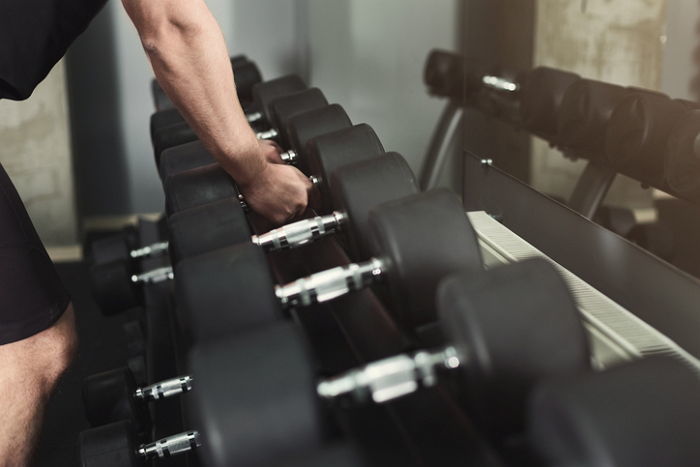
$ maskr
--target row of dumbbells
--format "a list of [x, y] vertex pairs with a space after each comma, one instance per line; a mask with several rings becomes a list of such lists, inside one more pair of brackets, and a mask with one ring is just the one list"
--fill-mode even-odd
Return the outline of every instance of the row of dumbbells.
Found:
[[[241, 225], [247, 226], [237, 193], [213, 203], [229, 203], [218, 212], [213, 204], [197, 204], [198, 217], [180, 243], [194, 254], [174, 255], [175, 275], [178, 285], [178, 304], [186, 309], [198, 341], [189, 364], [197, 384], [193, 404], [205, 437], [224, 436], [226, 441], [204, 446], [205, 457], [214, 465], [251, 464], [240, 446], [265, 448], [282, 457], [318, 447], [321, 429], [316, 415], [317, 398], [332, 400], [345, 396], [382, 403], [406, 395], [424, 385], [432, 385], [445, 371], [462, 369], [460, 393], [491, 431], [507, 436], [523, 431], [528, 396], [534, 383], [546, 376], [584, 372], [589, 362], [585, 337], [578, 314], [563, 284], [549, 266], [538, 262], [526, 263], [483, 273], [477, 243], [458, 202], [451, 194], [440, 191], [421, 194], [412, 189], [378, 201], [376, 193], [405, 186], [413, 178], [400, 156], [381, 154], [332, 173], [329, 182], [334, 222], [346, 226], [343, 232], [351, 255], [363, 261], [275, 288], [261, 255], [262, 235], [252, 237], [249, 229], [241, 239], [225, 234], [231, 246], [201, 252], [212, 247], [205, 236], [228, 224], [206, 225], [233, 211]], [[315, 301], [330, 300], [347, 291], [384, 280], [395, 318], [409, 329], [439, 321], [445, 328], [446, 341], [443, 347], [392, 357], [328, 380], [316, 381], [310, 359], [295, 327], [280, 321], [280, 307], [307, 305]], [[129, 408], [137, 401], [161, 398], [191, 389], [192, 376], [184, 376], [139, 390], [126, 376], [122, 394]], [[128, 451], [151, 457], [187, 449], [199, 443], [199, 433], [194, 431]], [[241, 423], [250, 407], [263, 407], [276, 415], [259, 429]], [[184, 188], [193, 190], [187, 200], [198, 198], [204, 186], [182, 174]], [[296, 247], [307, 243], [320, 233], [311, 226], [299, 225], [303, 240]], [[282, 246], [290, 235], [276, 236], [280, 231], [267, 235]], [[194, 211], [173, 209], [171, 219]], [[379, 160], [391, 160], [383, 172]], [[175, 230], [170, 228], [171, 251]], [[181, 195], [176, 188], [168, 197]], [[376, 174], [376, 185], [367, 182]], [[131, 420], [139, 420], [135, 408]]]
[[506, 120], [543, 138], [572, 157], [583, 158], [608, 166], [617, 172], [630, 176], [646, 185], [655, 187], [692, 201], [700, 201], [700, 150], [696, 142], [700, 133], [700, 106], [695, 102], [672, 98], [659, 92], [632, 87], [626, 87], [583, 78], [573, 73], [546, 67], [539, 67], [517, 75], [495, 72], [477, 64], [466, 62], [463, 57], [445, 52], [434, 52], [428, 59], [426, 81], [436, 94], [458, 99], [489, 114]]

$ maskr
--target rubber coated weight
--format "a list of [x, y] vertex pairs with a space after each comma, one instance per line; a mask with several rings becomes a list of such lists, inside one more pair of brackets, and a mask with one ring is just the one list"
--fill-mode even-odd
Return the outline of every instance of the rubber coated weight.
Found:
[[607, 159], [614, 168], [625, 174], [650, 185], [658, 187], [664, 187], [664, 163], [669, 135], [688, 111], [691, 103], [672, 100], [665, 95], [651, 92], [631, 91], [630, 95], [624, 98], [613, 111], [607, 131], [605, 152]]
[[90, 243], [89, 250], [89, 255], [90, 261], [93, 265], [107, 263], [119, 260], [127, 260], [131, 259], [130, 252], [135, 248], [138, 243], [138, 235], [135, 228], [131, 227], [127, 227], [117, 234], [98, 239]]
[[458, 271], [482, 271], [482, 259], [476, 235], [464, 212], [461, 202], [451, 191], [442, 189], [410, 196], [378, 206], [369, 213], [369, 225], [371, 239], [370, 246], [375, 256], [386, 262], [386, 282], [392, 295], [392, 308], [402, 323], [413, 328], [436, 321], [437, 315], [435, 298], [438, 285], [443, 278]]
[[237, 197], [239, 193], [234, 181], [218, 164], [211, 164], [175, 174], [164, 181], [164, 186], [166, 197], [166, 207], [168, 214], [171, 214], [219, 200], [232, 197]]
[[126, 421], [122, 421], [80, 432], [79, 441], [81, 467], [124, 467], [141, 466], [145, 464], [136, 456], [137, 445], [134, 440], [130, 424]]
[[142, 295], [140, 289], [133, 284], [130, 280], [135, 271], [128, 261], [114, 261], [109, 263], [99, 264], [92, 267], [89, 274], [93, 296], [98, 303], [102, 312], [108, 315], [119, 313], [137, 307], [142, 301]]
[[479, 274], [459, 273], [444, 280], [439, 286], [438, 299], [441, 321], [449, 340], [459, 353], [469, 357], [468, 364], [462, 366], [464, 392], [471, 408], [490, 429], [506, 433], [524, 429], [526, 401], [534, 384], [548, 376], [585, 371], [590, 368], [590, 353], [587, 339], [580, 315], [564, 281], [552, 266], [543, 260], [534, 259], [495, 268]]
[[[419, 192], [413, 174], [405, 160], [398, 154], [393, 153], [370, 159], [367, 163], [346, 172], [342, 179], [341, 185], [346, 188], [347, 198], [352, 198], [338, 203], [340, 208], [347, 207], [347, 211], [343, 211], [343, 221], [339, 229], [351, 236], [360, 237], [352, 245], [364, 245], [362, 238], [367, 236], [367, 221], [369, 210], [379, 204]], [[247, 225], [245, 213], [241, 210], [238, 198], [229, 198], [174, 214], [169, 218], [171, 255], [172, 261], [176, 263], [183, 258], [200, 254], [237, 243], [251, 241], [251, 232]], [[367, 252], [363, 253], [356, 251], [350, 255], [358, 259], [365, 259]], [[298, 222], [286, 226], [300, 225]]]
[[85, 379], [82, 390], [83, 402], [87, 419], [92, 426], [98, 426], [120, 420], [130, 420], [136, 433], [146, 433], [150, 426], [150, 419], [148, 409], [145, 403], [140, 403], [134, 396], [137, 386], [132, 373], [126, 368], [121, 368], [92, 375]]
[[650, 357], [599, 373], [589, 373], [578, 376], [555, 379], [543, 384], [534, 395], [531, 406], [530, 428], [532, 443], [539, 451], [548, 465], [565, 467], [584, 466], [633, 467], [644, 466], [663, 466], [686, 467], [696, 466], [700, 457], [700, 445], [697, 441], [697, 434], [700, 430], [700, 381], [696, 371], [669, 357]]
[[579, 75], [547, 67], [538, 67], [527, 73], [521, 80], [521, 87], [520, 94], [521, 98], [520, 115], [524, 127], [530, 131], [550, 140], [557, 135], [558, 127], [557, 116], [566, 91], [574, 83], [580, 79]]
[[282, 77], [256, 84], [253, 88], [252, 92], [254, 108], [265, 116], [271, 115], [270, 110], [270, 104], [277, 99], [284, 96], [305, 90], [307, 87], [306, 83], [297, 75], [287, 75]]
[[320, 214], [329, 214], [334, 208], [331, 193], [332, 180], [331, 175], [340, 167], [375, 157], [385, 152], [381, 142], [372, 128], [366, 124], [360, 124], [352, 127], [319, 136], [308, 141], [306, 155], [299, 166], [307, 166], [309, 173], [314, 175], [319, 181], [317, 187], [320, 192], [320, 199], [321, 205], [319, 210]]
[[270, 105], [269, 124], [274, 128], [278, 130], [279, 134], [277, 138], [282, 146], [286, 148], [289, 144], [286, 131], [291, 118], [309, 111], [328, 106], [328, 102], [322, 92], [317, 88], [309, 88], [309, 89], [275, 99]]
[[331, 177], [332, 193], [332, 203], [336, 209], [345, 215], [348, 223], [345, 229], [349, 255], [353, 260], [366, 259], [371, 253], [368, 243], [370, 234], [368, 225], [369, 221], [370, 211], [377, 206], [389, 201], [393, 201], [419, 192], [415, 176], [403, 157], [397, 153], [387, 153], [376, 157], [344, 166], [336, 170]]
[[153, 134], [152, 140], [156, 165], [156, 167], [160, 167], [160, 159], [161, 155], [165, 149], [188, 143], [197, 140], [197, 135], [187, 123], [177, 123], [161, 129]]
[[423, 74], [423, 80], [427, 87], [430, 95], [449, 98], [459, 102], [463, 100], [464, 96], [465, 72], [465, 61], [464, 57], [453, 52], [438, 50], [432, 50], [427, 59]]
[[332, 104], [291, 117], [287, 123], [285, 132], [288, 136], [289, 147], [296, 151], [298, 159], [296, 164], [301, 171], [305, 173], [309, 173], [309, 164], [307, 163], [308, 145], [309, 141], [323, 135], [352, 127], [352, 122], [343, 108], [337, 104]]
[[306, 346], [297, 329], [286, 323], [279, 323], [229, 339], [210, 342], [193, 350], [190, 359], [190, 367], [199, 386], [192, 394], [193, 408], [189, 411], [197, 417], [195, 424], [200, 430], [204, 441], [201, 449], [205, 466], [227, 466], [278, 465], [283, 460], [305, 454], [320, 447], [322, 440], [322, 426], [313, 384], [314, 378]]
[[665, 163], [665, 182], [673, 193], [683, 198], [693, 201], [700, 201], [700, 110], [693, 110], [684, 115], [672, 132], [669, 138]]
[[178, 305], [183, 321], [190, 330], [193, 341], [198, 342], [223, 336], [229, 336], [282, 318], [279, 302], [274, 292], [274, 284], [264, 251], [251, 243], [232, 246], [181, 260], [175, 267], [175, 282]]
[[565, 93], [557, 116], [559, 123], [556, 145], [576, 151], [577, 155], [582, 155], [589, 158], [598, 159], [604, 157], [604, 153], [607, 127], [614, 109], [631, 92], [628, 88], [597, 81], [581, 79], [572, 84]]
[[250, 242], [252, 233], [247, 221], [247, 217], [240, 205], [238, 198], [228, 198], [205, 205], [178, 212], [168, 218], [170, 252], [173, 264], [177, 264], [180, 259], [215, 250], [239, 243]]
[[212, 164], [217, 163], [213, 156], [204, 147], [200, 140], [166, 149], [161, 155], [159, 166], [159, 174], [162, 180], [165, 180], [171, 176], [184, 171]]
[[262, 76], [260, 70], [254, 62], [249, 62], [234, 67], [234, 79], [238, 96], [241, 102], [248, 102], [252, 100], [252, 90], [253, 86], [262, 81]]

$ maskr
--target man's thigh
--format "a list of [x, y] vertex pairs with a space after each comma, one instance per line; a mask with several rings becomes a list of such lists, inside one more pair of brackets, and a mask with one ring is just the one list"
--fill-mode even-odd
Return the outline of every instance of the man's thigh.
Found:
[[58, 319], [68, 306], [70, 299], [57, 274], [56, 270], [34, 228], [21, 200], [3, 167], [0, 164], [0, 345], [24, 339], [51, 327]]

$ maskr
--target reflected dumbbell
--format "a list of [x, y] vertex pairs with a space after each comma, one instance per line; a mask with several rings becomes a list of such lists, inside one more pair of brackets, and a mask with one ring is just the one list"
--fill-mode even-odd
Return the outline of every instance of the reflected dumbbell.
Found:
[[389, 292], [392, 309], [405, 327], [414, 328], [435, 321], [434, 297], [437, 285], [444, 276], [458, 270], [480, 270], [482, 266], [480, 251], [475, 234], [457, 197], [447, 190], [436, 190], [381, 204], [370, 211], [367, 230], [370, 236], [367, 243], [373, 254], [368, 260], [326, 270], [284, 285], [275, 285], [264, 252], [254, 244], [241, 244], [181, 260], [176, 266], [176, 291], [179, 307], [195, 341], [230, 335], [246, 328], [279, 319], [284, 309], [326, 302], [382, 282]]
[[[526, 402], [534, 384], [546, 377], [589, 369], [590, 357], [584, 329], [577, 309], [562, 279], [551, 265], [541, 260], [532, 260], [479, 273], [459, 273], [444, 280], [439, 293], [440, 322], [447, 337], [443, 347], [390, 357], [325, 380], [317, 380], [303, 340], [293, 326], [281, 323], [240, 335], [233, 339], [214, 341], [195, 347], [190, 357], [190, 366], [199, 385], [188, 401], [202, 435], [223, 441], [204, 446], [201, 452], [208, 466], [245, 465], [252, 453], [286, 456], [318, 447], [323, 435], [318, 399], [330, 403], [342, 399], [359, 402], [385, 403], [434, 385], [452, 373], [458, 393], [495, 436], [522, 432], [525, 422]], [[241, 423], [251, 406], [259, 409], [254, 426]], [[222, 365], [236, 368], [237, 372], [221, 372]], [[274, 458], [264, 458], [267, 463], [274, 463]]]
[[[230, 175], [217, 164], [207, 165], [173, 174], [164, 180], [164, 187], [166, 194], [166, 206], [169, 214], [202, 205], [225, 198], [239, 196], [238, 188]], [[293, 141], [294, 146], [288, 151], [282, 153], [281, 157], [285, 162], [306, 165], [308, 151], [306, 149], [309, 141], [326, 133], [344, 129], [351, 127], [352, 123], [340, 105], [333, 104], [297, 115], [289, 120], [285, 126], [288, 130], [284, 132], [285, 137]], [[275, 102], [273, 108], [279, 103]]]
[[148, 408], [148, 403], [180, 395], [191, 390], [193, 381], [189, 375], [181, 376], [142, 387], [138, 386], [134, 376], [128, 368], [120, 368], [92, 375], [84, 380], [82, 393], [86, 417], [92, 426], [98, 426], [121, 420], [127, 420], [131, 422], [136, 433], [142, 434], [147, 432], [151, 426], [150, 414]]
[[79, 439], [81, 467], [133, 467], [150, 465], [151, 461], [168, 458], [188, 453], [201, 446], [200, 436], [198, 431], [184, 432], [149, 443], [141, 444], [136, 442], [132, 426], [128, 421], [120, 421], [81, 432]]
[[700, 458], [700, 445], [697, 441], [697, 434], [700, 430], [700, 379], [695, 368], [690, 368], [681, 362], [670, 357], [655, 356], [629, 363], [598, 373], [586, 373], [576, 376], [555, 378], [541, 385], [535, 392], [531, 402], [530, 425], [530, 440], [543, 459], [543, 464], [556, 467], [593, 466], [627, 467], [671, 465], [681, 467], [695, 466]]
[[[246, 114], [249, 123], [256, 125], [266, 123], [273, 125], [273, 121], [264, 121], [268, 119], [272, 119], [273, 115], [270, 107], [273, 102], [284, 97], [305, 92], [308, 88], [301, 78], [295, 75], [289, 75], [273, 80], [256, 84], [253, 88], [253, 101]], [[166, 149], [197, 140], [197, 136], [185, 121], [176, 121], [183, 118], [172, 110], [161, 113], [156, 113], [151, 118], [151, 135], [157, 166], [159, 166], [162, 152]], [[319, 93], [313, 93], [315, 98]]]
[[671, 132], [666, 150], [666, 156], [664, 166], [664, 176], [666, 184], [672, 193], [682, 198], [695, 202], [700, 201], [700, 110], [693, 110], [684, 114], [676, 127]]
[[680, 125], [690, 110], [698, 105], [685, 101], [671, 99], [665, 95], [653, 92], [632, 90], [616, 107], [611, 115], [606, 134], [605, 154], [607, 162], [618, 171], [651, 186], [665, 189], [664, 168], [669, 138], [673, 130]]

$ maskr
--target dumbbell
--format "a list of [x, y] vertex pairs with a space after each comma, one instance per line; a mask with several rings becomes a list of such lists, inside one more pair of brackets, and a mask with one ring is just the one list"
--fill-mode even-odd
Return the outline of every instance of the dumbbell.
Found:
[[[270, 107], [277, 99], [302, 92], [308, 89], [305, 83], [296, 75], [289, 75], [273, 80], [256, 84], [253, 88], [253, 102], [246, 115], [249, 123], [256, 124], [272, 116]], [[196, 140], [197, 136], [187, 123], [183, 121], [181, 116], [173, 110], [154, 114], [151, 118], [151, 137], [157, 163], [161, 154], [165, 149]]]
[[541, 456], [544, 465], [563, 467], [586, 466], [631, 467], [646, 466], [663, 466], [686, 467], [696, 466], [700, 457], [700, 443], [696, 440], [700, 428], [700, 380], [696, 368], [690, 368], [683, 363], [670, 357], [653, 356], [622, 365], [602, 372], [555, 378], [541, 384], [532, 397], [530, 419], [530, 436], [533, 445]]
[[[238, 198], [230, 198], [177, 213], [169, 218], [171, 260], [176, 264], [182, 259], [243, 242], [261, 251], [268, 251], [298, 247], [339, 230], [345, 233], [353, 257], [359, 257], [366, 248], [363, 238], [367, 235], [368, 212], [376, 205], [418, 192], [413, 173], [403, 157], [395, 153], [387, 153], [342, 167], [327, 185], [338, 185], [340, 191], [332, 197], [337, 210], [329, 214], [296, 222], [257, 236], [252, 235]], [[97, 265], [92, 268], [90, 277], [93, 282], [93, 294], [105, 313], [111, 314], [133, 308], [142, 303], [142, 285], [173, 279], [175, 274], [171, 266], [139, 273], [133, 263], [122, 261]], [[322, 139], [315, 146], [326, 162], [326, 170], [341, 164], [341, 160], [362, 159], [382, 151], [381, 144], [369, 126], [361, 125], [347, 130], [338, 138], [330, 138], [327, 145]], [[342, 143], [350, 139], [356, 143], [352, 151], [348, 145], [336, 151]]]
[[168, 242], [157, 242], [149, 245], [139, 246], [138, 234], [133, 227], [128, 227], [119, 233], [98, 239], [90, 243], [89, 248], [89, 257], [92, 264], [102, 264], [114, 261], [134, 261], [146, 258], [167, 254], [168, 248]]
[[[317, 380], [303, 340], [296, 328], [287, 323], [279, 323], [243, 334], [233, 339], [223, 339], [196, 346], [190, 354], [190, 367], [198, 383], [187, 403], [203, 438], [219, 440], [215, 443], [205, 443], [201, 452], [207, 466], [247, 465], [253, 455], [261, 456], [260, 463], [274, 465], [274, 460], [319, 447], [324, 433], [321, 412], [324, 406], [333, 403], [386, 403], [436, 384], [453, 373], [458, 392], [495, 435], [504, 436], [524, 430], [526, 402], [534, 384], [547, 376], [588, 370], [590, 359], [585, 333], [578, 311], [562, 279], [551, 265], [539, 259], [500, 267], [481, 273], [458, 273], [444, 280], [439, 291], [440, 324], [446, 335], [444, 346], [390, 357], [321, 381]], [[250, 407], [256, 407], [256, 417], [250, 417]], [[235, 372], [225, 372], [221, 368], [236, 368]]]
[[[265, 233], [251, 237], [245, 213], [240, 208], [238, 198], [227, 198], [212, 203], [178, 212], [168, 218], [171, 256], [174, 264], [183, 258], [193, 256], [234, 244], [250, 241], [268, 251], [294, 248], [305, 245], [317, 239], [341, 230], [358, 239], [350, 244], [350, 253], [357, 258], [366, 227], [369, 210], [379, 204], [418, 192], [412, 171], [403, 157], [395, 153], [382, 154], [383, 148], [372, 128], [364, 124], [315, 138], [312, 148], [313, 159], [323, 163], [312, 163], [313, 167], [323, 167], [325, 170], [314, 170], [317, 187], [322, 191], [320, 198], [325, 200], [320, 208], [321, 215], [289, 224]], [[338, 167], [353, 167], [338, 175], [341, 184], [348, 188], [335, 196], [329, 192], [332, 181], [328, 174], [336, 172]]]
[[[307, 143], [315, 137], [350, 127], [351, 121], [341, 106], [337, 103], [296, 114], [299, 110], [293, 108], [286, 112], [281, 124], [285, 127], [284, 135], [288, 138], [288, 149], [280, 154], [280, 159], [284, 162], [290, 164], [297, 164], [301, 168], [305, 167], [305, 160], [304, 155]], [[216, 163], [216, 161], [201, 143], [197, 141], [166, 150], [161, 157], [159, 172], [164, 183], [169, 177], [188, 170]], [[279, 104], [275, 103], [274, 108]]]
[[670, 99], [668, 96], [654, 92], [631, 91], [614, 109], [607, 129], [605, 151], [606, 159], [615, 169], [646, 184], [665, 189], [664, 166], [670, 134], [681, 122], [690, 110], [698, 105], [686, 101]]
[[[236, 86], [239, 97], [242, 101], [250, 100], [252, 86], [262, 80], [260, 72], [254, 62], [250, 61], [245, 55], [232, 56], [230, 60], [236, 79]], [[151, 83], [151, 88], [155, 107], [157, 111], [165, 110], [174, 108], [174, 104], [170, 100], [158, 83], [154, 78]]]
[[[435, 290], [441, 278], [457, 270], [481, 270], [482, 264], [477, 239], [457, 197], [447, 190], [434, 190], [382, 204], [370, 211], [367, 230], [370, 237], [365, 240], [373, 255], [368, 260], [326, 270], [283, 285], [275, 285], [264, 254], [258, 246], [249, 243], [232, 246], [179, 261], [175, 267], [177, 305], [195, 341], [233, 334], [245, 329], [279, 319], [284, 309], [307, 306], [332, 300], [381, 282], [386, 286], [392, 309], [406, 328], [412, 329], [435, 321]], [[353, 166], [346, 166], [338, 171], [351, 170]]]
[[[217, 164], [209, 164], [173, 174], [164, 179], [164, 188], [166, 195], [166, 211], [170, 214], [225, 198], [239, 196], [238, 188], [230, 175]], [[307, 145], [310, 140], [323, 134], [351, 127], [352, 123], [340, 105], [333, 104], [295, 115], [285, 123], [284, 139], [291, 141], [291, 149], [281, 154], [281, 158], [288, 163], [296, 163], [302, 168], [307, 168]], [[281, 102], [277, 101], [271, 107], [276, 110]], [[202, 151], [205, 156], [207, 151]]]
[[664, 166], [665, 180], [666, 184], [672, 193], [684, 199], [696, 202], [700, 200], [700, 110], [692, 110], [685, 114], [672, 131], [669, 138]]
[[80, 433], [79, 440], [81, 467], [131, 467], [151, 465], [150, 461], [168, 458], [190, 452], [201, 446], [200, 436], [198, 431], [184, 432], [149, 443], [141, 444], [137, 443], [132, 426], [128, 421], [121, 421], [87, 430]]
[[603, 82], [586, 79], [579, 79], [569, 86], [564, 95], [557, 115], [558, 125], [555, 143], [558, 147], [571, 151], [576, 155], [595, 160], [603, 160], [605, 153], [606, 133], [609, 122], [614, 110], [633, 90], [624, 87]]
[[428, 89], [429, 94], [433, 96], [452, 99], [458, 102], [463, 101], [465, 88], [466, 68], [465, 60], [462, 55], [452, 52], [437, 49], [430, 52], [425, 64], [423, 74], [423, 80]]
[[82, 390], [83, 403], [87, 420], [93, 426], [98, 426], [121, 420], [130, 420], [136, 433], [144, 434], [150, 429], [151, 421], [147, 403], [181, 395], [192, 390], [192, 377], [185, 375], [142, 387], [138, 386], [134, 376], [128, 368], [119, 368], [92, 375], [85, 379]]

